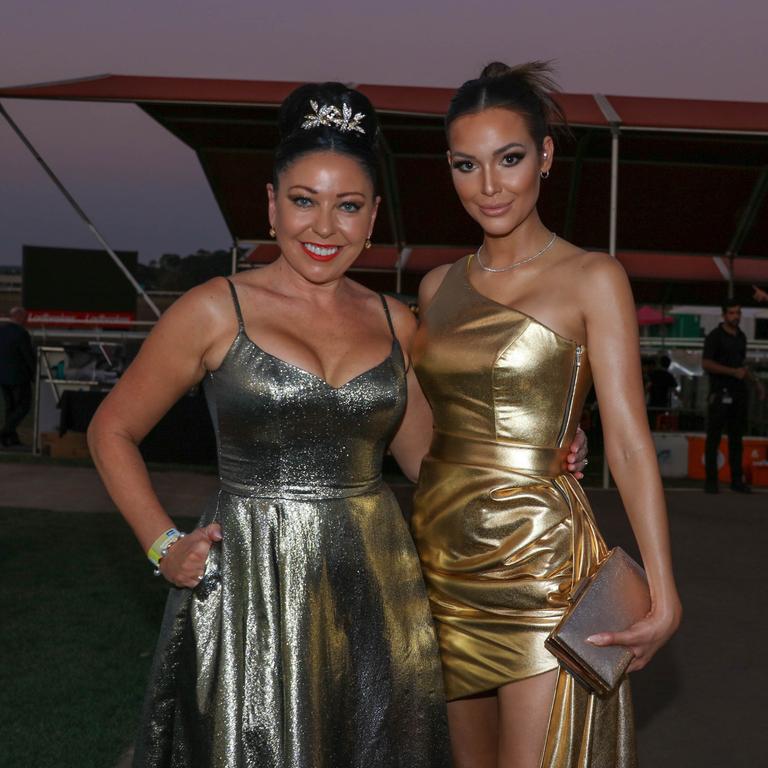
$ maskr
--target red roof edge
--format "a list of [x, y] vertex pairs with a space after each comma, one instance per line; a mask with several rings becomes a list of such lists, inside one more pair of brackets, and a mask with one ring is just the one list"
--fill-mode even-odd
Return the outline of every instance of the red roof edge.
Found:
[[[278, 105], [300, 82], [117, 75], [109, 74], [55, 82], [0, 88], [0, 98], [49, 99], [145, 103], [152, 102], [200, 103], [242, 105], [257, 104]], [[746, 102], [617, 96], [607, 96], [609, 101], [621, 118], [621, 129], [654, 129], [699, 132], [738, 132], [768, 134], [768, 102]], [[406, 86], [360, 84], [359, 89], [368, 95], [377, 108], [384, 111], [431, 115], [445, 114], [453, 89]], [[592, 95], [559, 93], [555, 95], [564, 108], [569, 121], [575, 125], [607, 126], [606, 119]]]

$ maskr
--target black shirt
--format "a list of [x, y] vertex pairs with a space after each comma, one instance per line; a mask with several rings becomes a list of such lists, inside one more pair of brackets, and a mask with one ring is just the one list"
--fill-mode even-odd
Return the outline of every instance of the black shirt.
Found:
[[665, 408], [670, 406], [671, 400], [671, 394], [677, 387], [677, 383], [673, 375], [667, 369], [659, 368], [652, 371], [649, 375], [649, 400], [648, 405], [652, 407], [660, 407]]
[[[725, 331], [721, 323], [705, 337], [703, 352], [703, 359], [707, 359], [732, 368], [739, 368], [744, 366], [746, 358], [747, 340], [745, 334], [738, 328], [735, 335]], [[727, 375], [709, 373], [710, 392], [727, 390], [733, 394], [746, 391], [746, 381]]]
[[0, 385], [16, 386], [30, 382], [34, 375], [35, 364], [34, 353], [29, 333], [19, 324], [8, 321], [0, 321]]

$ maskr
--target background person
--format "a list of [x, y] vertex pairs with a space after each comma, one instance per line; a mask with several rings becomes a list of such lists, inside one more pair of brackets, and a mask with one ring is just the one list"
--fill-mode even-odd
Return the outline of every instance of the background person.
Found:
[[747, 341], [746, 336], [740, 328], [741, 306], [737, 303], [725, 303], [722, 307], [722, 322], [705, 337], [701, 366], [709, 375], [709, 389], [707, 413], [707, 428], [705, 448], [705, 492], [716, 494], [719, 490], [717, 457], [724, 428], [728, 437], [728, 447], [732, 490], [746, 494], [751, 490], [744, 480], [742, 438], [747, 427], [748, 405], [748, 381], [755, 384], [760, 399], [764, 399], [764, 388], [762, 382], [746, 367]]
[[32, 383], [35, 371], [35, 356], [30, 335], [26, 328], [27, 312], [21, 306], [10, 309], [8, 322], [0, 322], [0, 385], [3, 395], [5, 408], [4, 421], [0, 437], [0, 444], [5, 447], [21, 446], [21, 442], [17, 429], [31, 408], [32, 396]]
[[657, 428], [658, 417], [666, 410], [671, 407], [673, 393], [677, 391], [678, 386], [677, 379], [668, 371], [672, 360], [666, 355], [661, 355], [657, 361], [657, 365], [647, 373], [646, 390], [648, 398], [648, 404], [649, 423], [652, 430]]
[[671, 360], [667, 355], [661, 355], [658, 359], [658, 364], [654, 369], [649, 372], [647, 388], [648, 394], [648, 405], [652, 408], [669, 408], [671, 404], [672, 395], [677, 389], [678, 384], [675, 378], [669, 371]]

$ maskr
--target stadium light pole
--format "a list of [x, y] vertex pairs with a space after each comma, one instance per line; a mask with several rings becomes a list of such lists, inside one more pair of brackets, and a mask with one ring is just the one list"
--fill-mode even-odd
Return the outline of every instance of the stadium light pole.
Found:
[[112, 260], [133, 286], [137, 294], [144, 300], [156, 317], [160, 317], [161, 313], [159, 309], [117, 255], [82, 208], [66, 188], [9, 114], [0, 102], [0, 112], [14, 132], [24, 144], [68, 202], [105, 250]]

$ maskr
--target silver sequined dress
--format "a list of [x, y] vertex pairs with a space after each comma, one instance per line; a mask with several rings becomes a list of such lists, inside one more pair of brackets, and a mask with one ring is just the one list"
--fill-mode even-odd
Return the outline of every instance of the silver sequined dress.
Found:
[[450, 765], [444, 698], [433, 628], [416, 554], [398, 505], [381, 477], [382, 454], [401, 417], [406, 397], [403, 355], [395, 338], [387, 359], [339, 388], [258, 348], [246, 335], [234, 286], [230, 283], [240, 329], [220, 368], [206, 377], [205, 388], [218, 439], [221, 489], [202, 515], [201, 525], [219, 521], [224, 540], [212, 548], [204, 580], [195, 590], [172, 588], [153, 665], [134, 761], [135, 768], [442, 768]]

